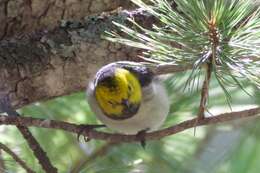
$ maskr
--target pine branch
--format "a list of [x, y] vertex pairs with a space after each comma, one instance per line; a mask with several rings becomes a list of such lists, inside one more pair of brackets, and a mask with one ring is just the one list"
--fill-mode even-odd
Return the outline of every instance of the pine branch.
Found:
[[209, 64], [210, 74], [206, 74], [200, 107], [200, 115], [204, 112], [207, 99], [207, 90], [211, 73], [214, 73], [220, 86], [223, 90], [230, 101], [230, 95], [228, 90], [228, 86], [232, 86], [239, 87], [245, 91], [242, 82], [248, 80], [258, 87], [260, 87], [260, 69], [259, 65], [260, 47], [260, 10], [259, 6], [252, 4], [251, 0], [232, 0], [228, 1], [222, 0], [217, 0], [213, 1], [203, 0], [199, 1], [195, 0], [175, 0], [173, 5], [164, 0], [150, 0], [146, 1], [140, 0], [131, 0], [149, 14], [154, 16], [157, 22], [150, 28], [146, 28], [142, 26], [132, 18], [128, 20], [134, 25], [131, 27], [118, 23], [114, 23], [121, 32], [108, 32], [108, 40], [137, 48], [140, 48], [144, 50], [142, 57], [144, 60], [159, 64], [164, 63], [173, 64], [177, 66], [188, 66], [192, 65], [192, 72], [186, 84], [192, 84], [200, 70], [205, 64]]
[[201, 97], [199, 109], [199, 113], [198, 114], [199, 118], [204, 118], [204, 115], [206, 107], [208, 101], [209, 93], [209, 86], [211, 78], [213, 67], [216, 63], [217, 54], [218, 54], [217, 50], [219, 45], [219, 39], [220, 41], [219, 35], [217, 30], [216, 21], [216, 16], [213, 15], [215, 14], [211, 14], [211, 18], [208, 22], [208, 28], [209, 32], [208, 33], [211, 45], [211, 49], [209, 54], [208, 52], [208, 57], [206, 57], [207, 62], [206, 63], [206, 73], [205, 80], [204, 80], [201, 92]]
[[34, 171], [29, 167], [27, 165], [22, 159], [21, 160], [17, 154], [16, 154], [5, 145], [2, 143], [0, 143], [0, 149], [1, 149], [10, 155], [17, 163], [21, 165], [21, 167], [25, 169], [27, 173], [35, 173], [35, 171]]
[[[115, 142], [132, 142], [139, 141], [137, 135], [131, 135], [113, 134], [92, 130], [82, 132], [82, 128], [82, 126], [71, 123], [53, 120], [39, 119], [35, 118], [23, 117], [12, 117], [0, 115], [0, 125], [21, 125], [29, 127], [31, 126], [45, 128], [55, 129], [59, 129], [77, 134], [80, 133], [88, 138], [92, 139], [105, 140]], [[204, 119], [196, 118], [189, 120], [185, 121], [167, 128], [153, 132], [148, 133], [144, 136], [146, 140], [155, 140], [171, 135], [184, 131], [184, 130], [199, 126], [216, 124], [250, 117], [258, 117], [260, 113], [260, 107], [252, 109], [234, 112], [220, 114], [215, 116], [209, 117], [205, 117]]]

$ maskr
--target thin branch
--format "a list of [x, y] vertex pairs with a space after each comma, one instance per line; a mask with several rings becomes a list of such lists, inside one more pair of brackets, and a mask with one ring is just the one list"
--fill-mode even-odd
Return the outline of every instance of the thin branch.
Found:
[[22, 167], [29, 173], [35, 173], [31, 168], [27, 166], [25, 162], [21, 159], [12, 151], [5, 145], [2, 143], [0, 143], [0, 149], [1, 149], [7, 153], [11, 156], [12, 156], [12, 157], [17, 163], [21, 165], [21, 167]]
[[106, 155], [109, 150], [113, 147], [119, 143], [109, 142], [105, 144], [92, 153], [89, 157], [84, 156], [86, 157], [80, 159], [71, 170], [71, 173], [76, 173], [80, 172], [82, 168], [86, 167], [90, 162], [95, 160], [96, 158]]
[[201, 97], [199, 109], [198, 116], [200, 118], [204, 118], [204, 115], [208, 99], [209, 91], [209, 85], [211, 77], [212, 67], [211, 63], [209, 63], [207, 64], [206, 73], [205, 80], [204, 80], [201, 92]]
[[[213, 124], [221, 123], [239, 119], [244, 118], [258, 116], [260, 113], [260, 107], [236, 112], [225, 113], [210, 117], [202, 119], [196, 118], [182, 122], [176, 125], [160, 130], [146, 134], [145, 137], [146, 140], [156, 140], [166, 136], [172, 135], [194, 127]], [[21, 125], [29, 127], [30, 126], [38, 127], [55, 129], [59, 129], [78, 134], [82, 132], [82, 126], [70, 123], [54, 120], [39, 119], [35, 118], [25, 117], [12, 117], [0, 115], [0, 125]], [[94, 130], [88, 130], [90, 131], [85, 131], [81, 134], [91, 139], [95, 139], [104, 140], [115, 142], [130, 142], [139, 141], [138, 137], [135, 135], [109, 134], [111, 133], [102, 132]]]
[[5, 171], [5, 165], [2, 154], [2, 150], [0, 148], [0, 173], [4, 173]]
[[53, 166], [51, 162], [46, 153], [38, 142], [29, 130], [28, 127], [23, 126], [19, 125], [17, 125], [18, 130], [20, 131], [27, 143], [30, 147], [41, 166], [43, 170], [47, 173], [56, 173], [58, 172], [57, 168]]
[[182, 66], [171, 64], [160, 64], [156, 66], [155, 69], [152, 69], [155, 75], [156, 73], [156, 75], [169, 74], [176, 73], [186, 71], [192, 69], [192, 65], [188, 65]]

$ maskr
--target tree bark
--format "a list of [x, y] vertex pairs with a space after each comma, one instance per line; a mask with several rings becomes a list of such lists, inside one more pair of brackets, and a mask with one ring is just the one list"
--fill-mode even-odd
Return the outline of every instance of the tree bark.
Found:
[[136, 55], [141, 51], [136, 49], [109, 42], [100, 37], [106, 31], [115, 30], [115, 26], [112, 23], [113, 20], [121, 23], [127, 23], [127, 17], [133, 17], [138, 21], [145, 21], [143, 25], [149, 27], [154, 23], [154, 18], [145, 14], [140, 10], [131, 12], [123, 11], [118, 11], [112, 14], [107, 13], [100, 16], [94, 16], [85, 18], [83, 22], [69, 21], [65, 21], [60, 25], [49, 31], [44, 30], [9, 39], [2, 40], [0, 43], [0, 94], [8, 94], [14, 107], [18, 108], [33, 102], [45, 100], [55, 97], [72, 93], [77, 91], [81, 91], [85, 89], [89, 81], [100, 67], [110, 62], [121, 60], [135, 60]]
[[52, 29], [57, 26], [59, 21], [65, 19], [79, 19], [85, 16], [115, 9], [120, 6], [127, 8], [130, 7], [130, 1], [128, 0], [70, 0], [0, 0], [0, 23], [1, 21], [0, 30], [0, 40], [4, 38], [12, 36], [31, 32], [40, 29]]

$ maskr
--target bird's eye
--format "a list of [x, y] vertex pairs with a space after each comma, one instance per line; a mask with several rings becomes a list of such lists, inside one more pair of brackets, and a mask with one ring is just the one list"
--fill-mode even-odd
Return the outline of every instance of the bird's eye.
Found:
[[111, 101], [109, 101], [107, 102], [111, 105], [113, 105], [115, 104]]
[[111, 108], [116, 108], [117, 104], [111, 101], [108, 101], [108, 103], [113, 107]]
[[131, 91], [132, 91], [132, 88], [129, 84], [128, 86], [128, 90]]

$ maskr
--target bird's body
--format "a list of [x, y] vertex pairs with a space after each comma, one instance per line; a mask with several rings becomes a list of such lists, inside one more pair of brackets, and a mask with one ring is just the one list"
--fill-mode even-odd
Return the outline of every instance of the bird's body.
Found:
[[[130, 65], [137, 65], [137, 63], [132, 63], [123, 61], [121, 64], [130, 64], [129, 66], [120, 65], [120, 62], [116, 63], [113, 63], [103, 67], [97, 74], [94, 81], [90, 82], [87, 91], [87, 98], [90, 106], [92, 110], [96, 115], [100, 121], [110, 128], [115, 130], [120, 133], [127, 134], [136, 134], [141, 131], [145, 130], [152, 131], [158, 129], [162, 125], [166, 118], [168, 114], [169, 108], [169, 102], [167, 94], [163, 84], [158, 77], [153, 76], [145, 67], [138, 67], [134, 66], [134, 71]], [[103, 72], [107, 70], [112, 70], [118, 69], [124, 69], [135, 75], [139, 82], [141, 87], [136, 86], [136, 89], [133, 84], [133, 88], [135, 88], [134, 92], [128, 94], [128, 98], [131, 99], [131, 94], [136, 96], [132, 98], [137, 98], [137, 90], [141, 90], [140, 97], [140, 103], [135, 103], [135, 99], [132, 99], [135, 106], [129, 107], [128, 105], [126, 109], [130, 109], [133, 111], [124, 111], [128, 116], [121, 114], [117, 116], [112, 114], [111, 116], [103, 109], [97, 96], [97, 89], [98, 81], [101, 76], [105, 79]], [[115, 107], [111, 106], [111, 109], [116, 109], [117, 104]], [[117, 92], [120, 93], [117, 97], [121, 97], [121, 93]], [[134, 82], [130, 80], [130, 84]]]

